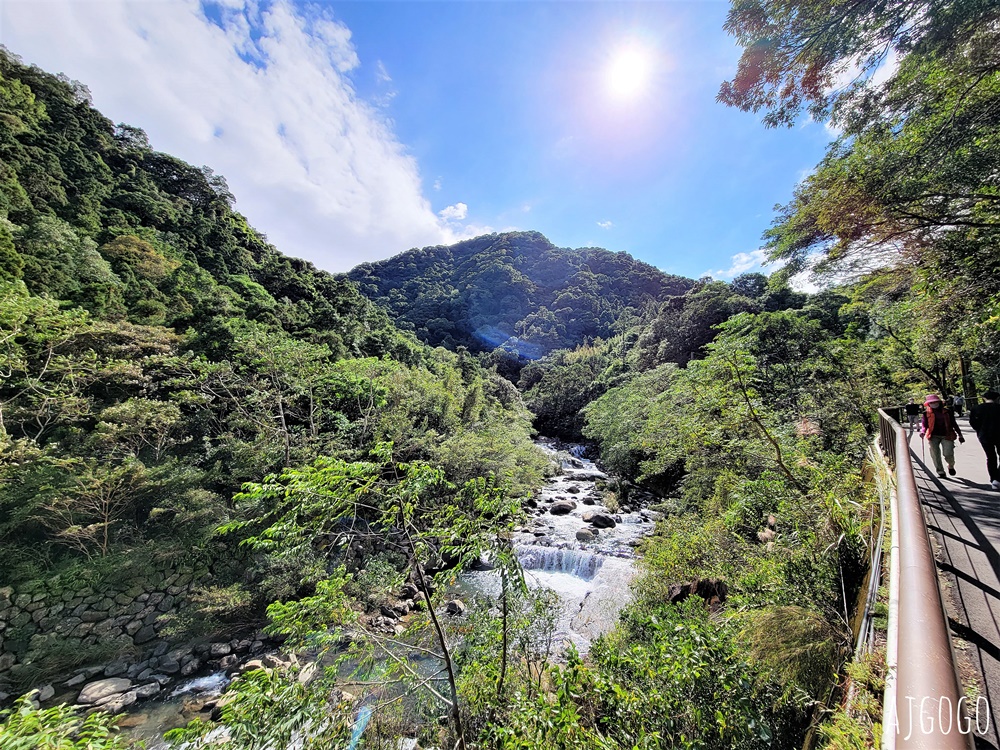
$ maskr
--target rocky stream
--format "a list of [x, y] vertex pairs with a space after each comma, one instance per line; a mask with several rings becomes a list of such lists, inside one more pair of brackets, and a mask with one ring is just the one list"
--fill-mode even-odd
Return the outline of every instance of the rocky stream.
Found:
[[[580, 654], [587, 653], [594, 638], [613, 627], [620, 610], [630, 599], [630, 583], [636, 574], [634, 549], [643, 536], [651, 532], [659, 514], [642, 506], [642, 497], [623, 504], [606, 489], [610, 478], [585, 456], [581, 447], [542, 440], [537, 442], [558, 467], [537, 496], [528, 501], [529, 520], [515, 531], [513, 542], [530, 588], [549, 588], [558, 595], [560, 610], [555, 614], [554, 653], [559, 654], [572, 644]], [[156, 653], [146, 662], [125, 669], [97, 668], [82, 670], [52, 694], [39, 696], [43, 702], [56, 699], [125, 714], [120, 723], [131, 735], [143, 739], [151, 750], [165, 748], [162, 733], [210, 711], [234, 675], [259, 667], [284, 667], [295, 657], [278, 655], [276, 646], [260, 639], [207, 644]], [[476, 597], [498, 593], [499, 577], [487, 569], [462, 574], [454, 598], [442, 609], [452, 616], [465, 617], [465, 598], [473, 607]], [[409, 606], [397, 613], [384, 607], [375, 624], [402, 631]]]

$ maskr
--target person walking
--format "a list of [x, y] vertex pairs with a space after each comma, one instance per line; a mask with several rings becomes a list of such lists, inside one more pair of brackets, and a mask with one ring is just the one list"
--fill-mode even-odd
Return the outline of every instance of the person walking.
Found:
[[929, 394], [925, 400], [925, 411], [922, 418], [921, 433], [928, 441], [929, 449], [933, 463], [939, 477], [945, 477], [945, 472], [942, 460], [942, 452], [948, 467], [948, 473], [953, 476], [956, 474], [955, 466], [954, 448], [956, 436], [961, 443], [965, 442], [952, 412], [945, 407], [940, 397], [936, 394]]
[[1000, 402], [1000, 393], [994, 390], [990, 390], [983, 394], [984, 402], [972, 407], [969, 414], [969, 424], [976, 432], [987, 458], [987, 468], [992, 487], [1000, 491]]
[[908, 403], [903, 407], [909, 423], [909, 431], [911, 435], [914, 430], [918, 425], [920, 421], [920, 417], [922, 409], [920, 405], [916, 403], [914, 398], [910, 398]]
[[958, 418], [959, 417], [963, 416], [964, 411], [965, 401], [963, 394], [958, 394], [953, 397], [953, 402], [955, 414]]

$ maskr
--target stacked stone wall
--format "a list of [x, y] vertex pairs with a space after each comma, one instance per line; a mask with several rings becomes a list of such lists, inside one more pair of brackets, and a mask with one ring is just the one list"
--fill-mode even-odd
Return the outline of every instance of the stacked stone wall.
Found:
[[124, 659], [129, 661], [158, 644], [165, 623], [164, 616], [182, 611], [190, 602], [192, 592], [210, 582], [212, 574], [206, 569], [171, 568], [150, 575], [125, 587], [118, 583], [68, 585], [59, 578], [0, 588], [0, 684], [15, 685], [30, 677], [32, 664], [52, 662], [54, 653], [103, 656], [105, 660]]

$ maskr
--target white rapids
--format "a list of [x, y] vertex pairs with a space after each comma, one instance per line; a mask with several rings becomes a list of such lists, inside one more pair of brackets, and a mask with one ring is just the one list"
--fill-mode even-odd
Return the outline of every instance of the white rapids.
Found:
[[[636, 575], [633, 548], [644, 535], [652, 532], [653, 523], [641, 513], [615, 513], [602, 504], [602, 493], [597, 490], [595, 482], [609, 479], [592, 461], [583, 458], [579, 446], [572, 446], [568, 452], [558, 452], [545, 442], [537, 443], [562, 467], [562, 474], [548, 480], [537, 499], [538, 507], [530, 521], [515, 533], [514, 542], [516, 552], [530, 586], [553, 589], [563, 604], [556, 625], [556, 642], [565, 648], [571, 642], [580, 653], [586, 653], [597, 636], [609, 630], [616, 622], [619, 610], [631, 601], [630, 583]], [[588, 511], [610, 515], [617, 522], [613, 528], [599, 529], [597, 539], [583, 543], [575, 535], [581, 528], [594, 529], [581, 518]], [[498, 583], [494, 574], [480, 572], [469, 575], [470, 584], [484, 593], [496, 596]], [[576, 507], [562, 515], [552, 515], [548, 510], [554, 502], [571, 501]]]

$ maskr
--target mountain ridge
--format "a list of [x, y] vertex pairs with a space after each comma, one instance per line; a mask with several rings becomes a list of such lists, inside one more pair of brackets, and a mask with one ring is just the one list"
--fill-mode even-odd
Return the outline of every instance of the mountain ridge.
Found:
[[363, 263], [343, 275], [357, 284], [364, 295], [387, 310], [400, 328], [413, 331], [426, 344], [483, 351], [503, 348], [525, 359], [535, 359], [554, 349], [568, 347], [614, 334], [625, 309], [640, 310], [669, 296], [682, 295], [695, 285], [695, 280], [667, 274], [625, 252], [616, 252], [597, 247], [559, 248], [538, 231], [516, 231], [484, 235], [453, 244], [414, 248], [385, 260]]

